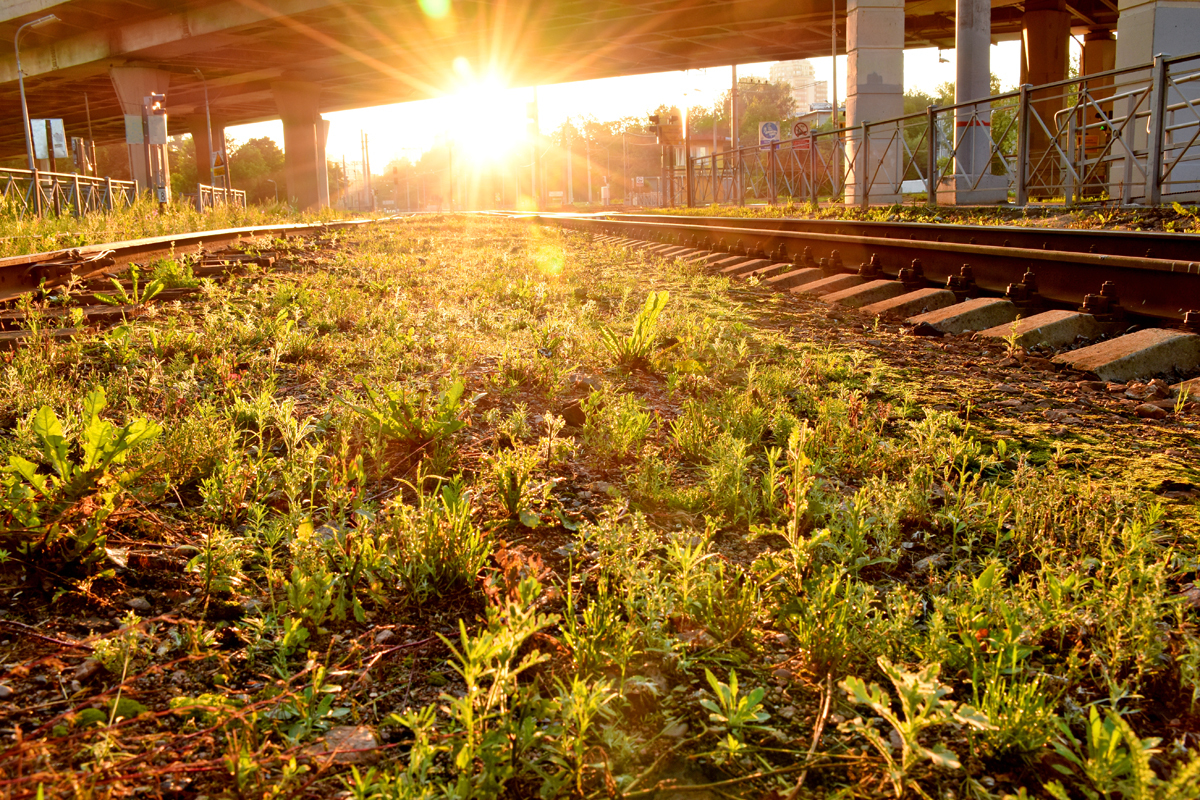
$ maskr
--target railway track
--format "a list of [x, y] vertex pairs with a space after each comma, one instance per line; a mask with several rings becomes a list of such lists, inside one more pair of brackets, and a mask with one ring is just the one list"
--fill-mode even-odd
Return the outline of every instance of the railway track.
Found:
[[329, 223], [269, 225], [174, 234], [113, 243], [98, 244], [32, 254], [26, 254], [0, 258], [0, 302], [11, 300], [40, 289], [47, 290], [65, 285], [73, 279], [90, 279], [112, 273], [133, 262], [168, 254], [180, 255], [201, 253], [206, 246], [227, 245], [246, 239], [268, 236], [274, 237], [310, 234], [373, 223], [377, 220], [356, 220]]
[[[918, 334], [936, 336], [969, 334], [1033, 354], [1040, 364], [1117, 385], [1163, 378], [1193, 390], [1200, 363], [1200, 263], [1200, 236], [874, 223], [645, 216], [546, 215], [540, 222], [592, 233], [598, 242], [645, 250], [664, 257], [690, 260], [731, 278], [752, 279], [778, 290], [821, 299], [833, 306], [907, 324]], [[1161, 403], [1181, 390], [1177, 387], [1156, 400]]]
[[542, 222], [592, 232], [674, 244], [815, 267], [826, 257], [838, 271], [856, 271], [860, 265], [875, 262], [878, 274], [896, 278], [917, 259], [928, 285], [945, 285], [949, 281], [972, 283], [982, 292], [1004, 295], [1010, 285], [1021, 283], [1028, 272], [1034, 273], [1039, 296], [1048, 303], [1081, 306], [1089, 294], [1099, 294], [1105, 285], [1127, 313], [1168, 321], [1184, 321], [1188, 312], [1200, 311], [1200, 235], [877, 222], [715, 217], [672, 217], [661, 215], [560, 215], [540, 215]]
[[[128, 267], [135, 263], [144, 264], [157, 257], [189, 257], [192, 277], [221, 280], [244, 272], [252, 266], [265, 270], [276, 268], [277, 253], [272, 249], [257, 248], [249, 252], [239, 249], [244, 242], [271, 237], [318, 236], [334, 231], [389, 220], [390, 218], [329, 223], [261, 226], [195, 232], [0, 258], [0, 352], [19, 346], [39, 337], [70, 338], [89, 328], [101, 328], [146, 314], [149, 304], [185, 300], [201, 293], [199, 288], [166, 288], [150, 299], [143, 294], [148, 277], [142, 276], [141, 289], [129, 279]], [[47, 302], [36, 312], [39, 324], [31, 326], [27, 311], [12, 301], [37, 292]]]

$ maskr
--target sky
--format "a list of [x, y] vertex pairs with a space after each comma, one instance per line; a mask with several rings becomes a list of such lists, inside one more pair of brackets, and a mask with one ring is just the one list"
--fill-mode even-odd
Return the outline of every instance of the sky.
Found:
[[[526, 103], [534, 98], [532, 88], [508, 89], [484, 77], [462, 93], [441, 98], [325, 114], [331, 123], [327, 151], [329, 160], [360, 161], [362, 152], [361, 133], [367, 134], [372, 171], [378, 174], [393, 159], [404, 157], [415, 160], [424, 152], [452, 141], [456, 152], [482, 159], [488, 154], [518, 144], [524, 137]], [[547, 133], [569, 118], [595, 117], [599, 122], [646, 114], [659, 105], [712, 106], [731, 85], [731, 69], [725, 67], [603, 79], [537, 88], [540, 131]], [[904, 51], [905, 86], [932, 93], [938, 85], [955, 79], [955, 51], [932, 48]], [[1020, 42], [1009, 41], [991, 46], [991, 69], [1006, 89], [1019, 83]], [[227, 128], [227, 134], [239, 142], [265, 135], [282, 145], [282, 123], [275, 121]], [[738, 66], [738, 76], [767, 77], [771, 62]], [[829, 58], [812, 59], [816, 81], [829, 81], [831, 71]], [[837, 58], [838, 97], [843, 103], [846, 95], [846, 57]], [[1077, 57], [1078, 42], [1072, 41], [1072, 59]]]

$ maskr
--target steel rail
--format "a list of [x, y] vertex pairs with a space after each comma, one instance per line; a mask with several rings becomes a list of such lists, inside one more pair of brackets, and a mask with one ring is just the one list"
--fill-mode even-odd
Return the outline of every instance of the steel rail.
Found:
[[[956, 226], [925, 226], [919, 231], [895, 225], [882, 236], [773, 228], [762, 226], [740, 226], [741, 220], [725, 218], [717, 226], [695, 218], [640, 217], [636, 219], [543, 214], [540, 220], [572, 229], [621, 234], [635, 238], [697, 243], [700, 249], [773, 253], [784, 243], [790, 260], [809, 248], [814, 260], [838, 253], [847, 270], [876, 257], [885, 276], [894, 276], [918, 258], [928, 281], [944, 284], [949, 277], [960, 275], [963, 265], [970, 265], [975, 283], [986, 291], [1003, 293], [1010, 284], [1019, 283], [1028, 269], [1035, 273], [1040, 294], [1052, 302], [1079, 305], [1087, 294], [1098, 293], [1105, 282], [1111, 281], [1127, 312], [1168, 320], [1182, 320], [1187, 312], [1200, 309], [1200, 262], [1200, 237], [1172, 235], [1189, 241], [1191, 259], [1150, 258], [1056, 249], [940, 241], [930, 236], [933, 228], [939, 237], [964, 235]], [[1028, 229], [992, 228], [988, 236], [1000, 236]], [[903, 229], [909, 237], [885, 235]]]
[[137, 259], [159, 254], [197, 252], [206, 244], [272, 235], [300, 234], [347, 228], [391, 220], [394, 216], [375, 220], [357, 220], [317, 223], [294, 223], [221, 229], [183, 233], [111, 243], [98, 244], [45, 252], [0, 258], [0, 301], [10, 300], [40, 288], [52, 288], [66, 283], [74, 276], [87, 279]]
[[[1189, 262], [1200, 261], [1200, 235], [1149, 231], [1128, 231], [921, 223], [756, 217], [752, 218], [607, 213], [593, 216], [605, 219], [641, 222], [675, 221], [697, 223], [712, 227], [751, 228], [758, 230], [848, 234], [886, 238], [911, 238], [935, 240], [941, 236], [943, 241], [1068, 252], [1087, 252]], [[565, 214], [561, 216], [587, 216]]]

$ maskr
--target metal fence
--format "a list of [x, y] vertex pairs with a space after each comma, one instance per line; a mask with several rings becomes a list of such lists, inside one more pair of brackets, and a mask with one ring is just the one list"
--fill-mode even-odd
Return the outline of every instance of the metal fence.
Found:
[[230, 205], [245, 208], [247, 203], [245, 191], [202, 184], [198, 184], [195, 199], [198, 210], [202, 212], [206, 209], [221, 205]]
[[1175, 201], [1200, 202], [1200, 53], [1176, 57], [1158, 56], [1153, 63], [1088, 75], [1044, 86], [1023, 86], [1017, 91], [855, 127], [810, 133], [807, 137], [691, 159], [692, 197], [687, 199], [685, 169], [676, 169], [672, 176], [672, 198], [693, 204], [796, 201], [856, 204], [895, 203], [907, 198], [932, 204], [1013, 202], [1023, 206], [1033, 202], [1069, 204], [1111, 201], [1152, 205]]
[[20, 218], [32, 215], [37, 216], [52, 212], [60, 216], [67, 213], [79, 216], [98, 211], [108, 211], [133, 204], [137, 196], [136, 183], [75, 174], [11, 169], [0, 169], [0, 202], [4, 211]]

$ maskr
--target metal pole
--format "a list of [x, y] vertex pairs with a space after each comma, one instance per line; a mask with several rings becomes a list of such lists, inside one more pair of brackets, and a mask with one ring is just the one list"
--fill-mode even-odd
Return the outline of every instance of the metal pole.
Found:
[[572, 170], [571, 125], [569, 118], [567, 124], [564, 128], [564, 134], [566, 147], [565, 151], [566, 161], [565, 179], [566, 183], [563, 201], [564, 204], [573, 204], [573, 177]]
[[837, 71], [836, 67], [837, 45], [837, 17], [836, 13], [837, 7], [836, 0], [831, 0], [831, 80], [832, 102], [832, 115], [833, 127], [836, 131], [839, 126], [839, 113], [837, 93]]
[[23, 70], [21, 66], [19, 50], [19, 40], [23, 32], [29, 28], [35, 28], [58, 20], [57, 15], [51, 14], [21, 25], [17, 30], [14, 36], [14, 48], [18, 77], [20, 95], [24, 124], [25, 139], [27, 152], [28, 169], [33, 172], [35, 167], [31, 135], [31, 126], [23, 80]]
[[537, 92], [537, 87], [533, 86], [534, 128], [531, 143], [531, 191], [534, 209], [540, 209], [538, 173], [540, 131]]
[[1028, 204], [1029, 157], [1031, 128], [1031, 113], [1030, 94], [1033, 87], [1029, 84], [1023, 84], [1020, 88], [1018, 115], [1018, 138], [1016, 176], [1016, 205], [1022, 207]]
[[809, 163], [810, 189], [812, 202], [815, 207], [819, 207], [819, 183], [817, 175], [816, 133], [810, 129], [809, 135]]
[[690, 116], [691, 108], [689, 104], [684, 110], [684, 121], [685, 142], [684, 146], [685, 156], [686, 205], [690, 208], [695, 206], [695, 192], [694, 188], [695, 178], [695, 171], [692, 157]]
[[939, 138], [937, 124], [936, 105], [931, 105], [926, 108], [928, 132], [927, 137], [929, 148], [926, 169], [927, 205], [937, 206], [937, 187], [939, 178], [937, 164], [937, 157], [939, 146]]
[[1150, 106], [1150, 113], [1147, 148], [1146, 179], [1146, 203], [1155, 207], [1161, 203], [1161, 171], [1165, 138], [1166, 82], [1167, 67], [1164, 55], [1160, 54], [1154, 56]]
[[369, 204], [369, 209], [372, 213], [376, 210], [373, 189], [373, 184], [369, 162], [369, 136], [364, 131], [363, 136], [364, 164], [364, 173], [366, 181], [367, 193], [367, 197]]
[[627, 156], [627, 148], [626, 131], [622, 128], [622, 202], [623, 206], [628, 206], [628, 195]]
[[869, 207], [869, 198], [871, 182], [869, 150], [869, 131], [868, 124], [865, 120], [861, 125], [861, 138], [858, 156], [859, 164], [858, 169], [861, 174], [861, 179], [856, 177], [856, 181], [860, 184], [858, 188], [861, 194], [861, 208], [865, 210]]
[[738, 125], [738, 85], [736, 63], [732, 67], [731, 110], [730, 118], [731, 122], [731, 153], [733, 160], [734, 173], [731, 188], [737, 196], [738, 205], [742, 205], [745, 201], [741, 189], [741, 176]]
[[587, 193], [587, 200], [589, 205], [593, 203], [592, 184], [592, 177], [590, 151], [590, 139], [585, 128], [584, 137], [585, 141], [586, 161]]

